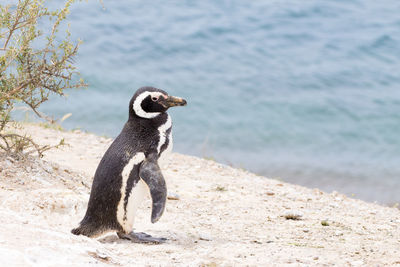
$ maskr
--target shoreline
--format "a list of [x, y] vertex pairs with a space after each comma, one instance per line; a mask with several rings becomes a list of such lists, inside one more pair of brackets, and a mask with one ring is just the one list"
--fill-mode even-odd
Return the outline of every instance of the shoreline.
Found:
[[[351, 183], [352, 179], [350, 181], [351, 187], [348, 181], [345, 186], [344, 184], [345, 178], [341, 178], [343, 181], [335, 181], [334, 177], [340, 177], [340, 175], [345, 173], [345, 171], [329, 171], [324, 169], [320, 169], [320, 173], [317, 177], [304, 175], [297, 175], [301, 177], [298, 179], [294, 178], [298, 167], [286, 172], [287, 176], [281, 175], [273, 175], [269, 176], [261, 171], [254, 170], [244, 167], [240, 164], [236, 165], [233, 163], [218, 159], [213, 156], [202, 156], [186, 154], [177, 151], [176, 153], [216, 162], [223, 165], [253, 173], [259, 176], [281, 181], [286, 183], [299, 185], [308, 188], [316, 188], [327, 193], [337, 192], [346, 196], [367, 202], [389, 207], [392, 207], [400, 209], [400, 198], [385, 198], [386, 200], [373, 199], [367, 195], [371, 194], [371, 185], [366, 186], [369, 188], [368, 194], [359, 193], [356, 188], [359, 187], [361, 182]], [[81, 133], [100, 137], [111, 145], [113, 138], [107, 135], [99, 135], [93, 132], [87, 131], [80, 128], [74, 129], [65, 129], [60, 126], [52, 126], [45, 123], [27, 121], [14, 122], [23, 125], [29, 125], [38, 126], [45, 129], [51, 129], [67, 133], [69, 132], [74, 133]], [[374, 195], [386, 195], [385, 189], [387, 185], [380, 187], [375, 187]], [[321, 178], [326, 182], [313, 184], [312, 180]], [[359, 177], [353, 176], [353, 179], [360, 179]], [[345, 174], [346, 180], [348, 177]], [[57, 144], [54, 141], [53, 144]], [[276, 170], [272, 172], [277, 172]]]
[[94, 263], [102, 265], [123, 265], [127, 264], [172, 266], [177, 265], [191, 266], [274, 265], [348, 265], [352, 266], [371, 265], [400, 265], [398, 250], [400, 246], [400, 210], [354, 199], [335, 192], [329, 194], [318, 189], [311, 189], [260, 176], [211, 161], [190, 156], [173, 153], [163, 169], [169, 191], [179, 196], [179, 200], [168, 200], [166, 212], [157, 224], [150, 224], [150, 199], [146, 199], [140, 209], [134, 226], [137, 230], [168, 238], [167, 244], [155, 246], [138, 245], [117, 238], [114, 233], [95, 239], [70, 234], [70, 230], [77, 225], [86, 209], [93, 174], [100, 159], [112, 140], [79, 131], [59, 131], [45, 128], [32, 124], [22, 124], [23, 128], [18, 131], [27, 132], [38, 143], [57, 144], [61, 138], [65, 139], [66, 146], [45, 152], [43, 160], [33, 159], [24, 163], [5, 158], [0, 159], [1, 191], [0, 195], [3, 230], [0, 234], [0, 254], [6, 263], [26, 265], [31, 263], [88, 266]]

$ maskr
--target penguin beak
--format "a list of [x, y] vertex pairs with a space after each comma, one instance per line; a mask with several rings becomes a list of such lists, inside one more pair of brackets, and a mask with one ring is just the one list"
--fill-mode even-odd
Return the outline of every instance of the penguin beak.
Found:
[[171, 96], [166, 97], [168, 98], [160, 97], [160, 101], [159, 101], [161, 105], [162, 105], [166, 108], [177, 106], [185, 106], [187, 103], [185, 99], [177, 97]]

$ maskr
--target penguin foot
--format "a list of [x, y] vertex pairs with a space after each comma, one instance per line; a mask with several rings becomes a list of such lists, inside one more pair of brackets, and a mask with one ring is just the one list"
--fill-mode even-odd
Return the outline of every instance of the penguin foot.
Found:
[[159, 244], [164, 243], [168, 240], [165, 238], [158, 238], [152, 237], [152, 236], [142, 232], [138, 233], [131, 232], [127, 234], [123, 232], [117, 232], [118, 237], [122, 239], [129, 240], [135, 243], [152, 244]]

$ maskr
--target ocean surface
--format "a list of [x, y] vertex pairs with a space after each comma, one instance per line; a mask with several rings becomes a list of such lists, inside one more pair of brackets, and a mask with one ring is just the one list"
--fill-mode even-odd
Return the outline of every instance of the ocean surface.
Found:
[[[335, 190], [357, 198], [387, 204], [400, 203], [400, 1], [394, 0], [254, 1], [162, 1], [104, 0], [103, 4], [97, 1], [82, 1], [73, 5], [68, 21], [73, 38], [83, 40], [76, 63], [89, 88], [82, 90], [70, 90], [67, 99], [55, 98], [44, 105], [41, 110], [57, 117], [73, 113], [61, 126], [70, 129], [79, 128], [101, 135], [116, 137], [127, 119], [129, 100], [138, 87], [149, 85], [164, 89], [170, 93], [187, 99], [188, 107], [171, 109], [174, 125], [174, 151], [214, 159], [220, 162], [247, 169], [261, 175], [311, 187], [317, 187], [328, 192]], [[64, 1], [54, 0], [49, 3], [55, 7]]]

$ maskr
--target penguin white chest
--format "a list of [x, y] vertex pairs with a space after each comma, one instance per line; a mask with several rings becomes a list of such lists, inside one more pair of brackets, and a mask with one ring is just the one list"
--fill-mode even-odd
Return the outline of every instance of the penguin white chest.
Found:
[[148, 188], [144, 181], [141, 179], [135, 184], [134, 184], [128, 198], [128, 200], [125, 208], [125, 204], [126, 190], [127, 184], [131, 171], [145, 159], [144, 153], [138, 153], [133, 156], [125, 166], [122, 172], [122, 176], [121, 197], [117, 209], [117, 219], [125, 231], [128, 232], [132, 230], [135, 216], [137, 210], [140, 205], [144, 199], [145, 195], [148, 194]]
[[[166, 157], [171, 153], [173, 145], [172, 132], [172, 121], [170, 116], [168, 114], [167, 121], [158, 128], [159, 136], [159, 141], [157, 149], [158, 154], [159, 152], [159, 157], [158, 161], [160, 165], [164, 165]], [[167, 143], [167, 147], [162, 151], [161, 152], [162, 147]]]

